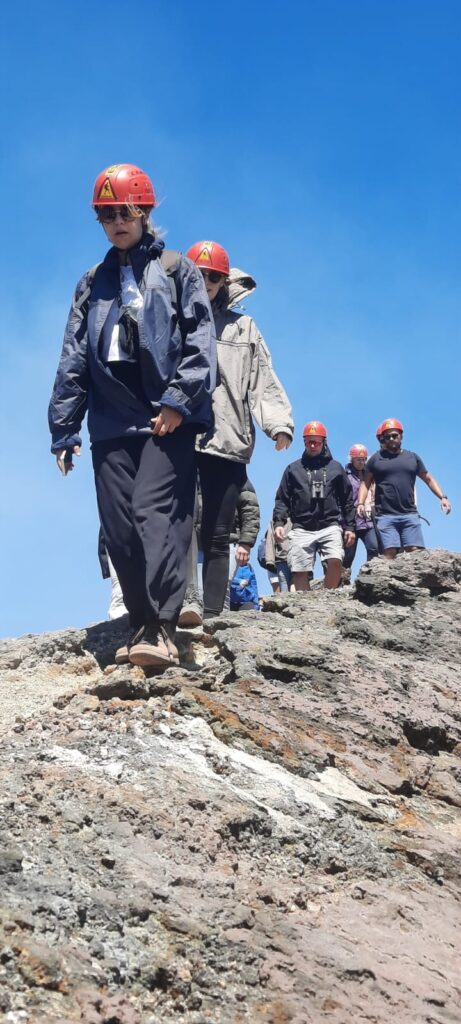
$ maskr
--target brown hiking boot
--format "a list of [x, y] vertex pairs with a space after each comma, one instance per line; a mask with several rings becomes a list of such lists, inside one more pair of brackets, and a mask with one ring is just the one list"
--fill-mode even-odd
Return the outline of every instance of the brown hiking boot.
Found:
[[178, 626], [184, 628], [193, 628], [202, 625], [203, 621], [201, 606], [195, 602], [191, 602], [191, 603], [184, 605], [179, 616], [178, 622]]
[[143, 635], [139, 642], [133, 645], [129, 651], [129, 659], [130, 663], [141, 667], [158, 666], [166, 667], [179, 664], [179, 657], [178, 650], [171, 637], [172, 629], [157, 623], [146, 627]]
[[130, 658], [129, 656], [131, 647], [141, 640], [145, 630], [145, 625], [133, 631], [132, 632], [126, 643], [117, 649], [115, 655], [115, 662], [117, 665], [128, 664], [130, 663]]

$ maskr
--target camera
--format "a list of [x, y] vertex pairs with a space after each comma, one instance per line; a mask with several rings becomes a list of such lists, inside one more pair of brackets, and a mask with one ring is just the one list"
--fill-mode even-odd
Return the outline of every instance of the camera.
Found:
[[121, 307], [121, 312], [119, 316], [119, 343], [120, 347], [131, 360], [135, 354], [136, 346], [138, 339], [138, 331], [137, 320], [131, 309], [125, 307]]

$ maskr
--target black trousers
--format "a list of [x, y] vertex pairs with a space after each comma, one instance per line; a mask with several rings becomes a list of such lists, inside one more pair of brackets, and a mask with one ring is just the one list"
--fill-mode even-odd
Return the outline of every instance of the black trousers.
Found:
[[183, 426], [162, 438], [151, 436], [126, 437], [93, 443], [92, 454], [100, 519], [107, 548], [120, 582], [125, 604], [129, 612], [131, 625], [135, 628], [159, 619], [175, 626], [184, 597], [187, 554], [191, 538], [196, 476], [195, 446], [195, 430]]
[[204, 557], [203, 568], [204, 609], [205, 615], [219, 615], [223, 608], [229, 579], [229, 550], [230, 536], [239, 496], [247, 477], [246, 465], [217, 456], [201, 453], [196, 455], [202, 495], [202, 514], [201, 537]]

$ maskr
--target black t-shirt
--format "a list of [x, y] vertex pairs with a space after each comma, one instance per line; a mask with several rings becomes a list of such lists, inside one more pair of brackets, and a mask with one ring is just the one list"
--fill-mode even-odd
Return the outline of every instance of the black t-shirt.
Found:
[[386, 451], [377, 452], [371, 456], [366, 465], [365, 472], [372, 474], [376, 484], [375, 506], [378, 514], [405, 514], [417, 512], [414, 492], [416, 476], [427, 471], [425, 465], [421, 459], [416, 453], [403, 449], [397, 454], [392, 454]]

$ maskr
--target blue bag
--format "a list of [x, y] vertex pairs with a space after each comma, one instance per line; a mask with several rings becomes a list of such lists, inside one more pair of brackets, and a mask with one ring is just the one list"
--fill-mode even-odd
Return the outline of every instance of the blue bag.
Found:
[[231, 605], [247, 606], [252, 605], [257, 609], [259, 609], [258, 591], [256, 577], [250, 564], [244, 566], [238, 567], [230, 582], [229, 588]]

